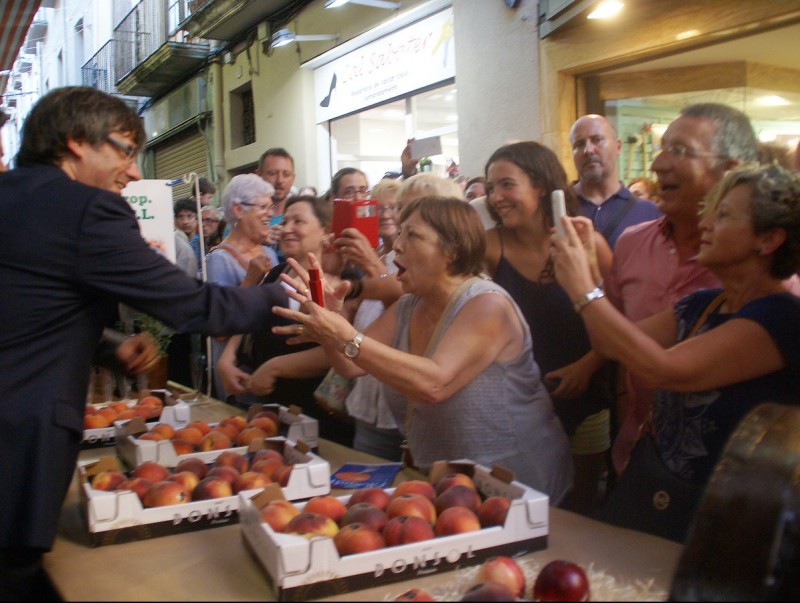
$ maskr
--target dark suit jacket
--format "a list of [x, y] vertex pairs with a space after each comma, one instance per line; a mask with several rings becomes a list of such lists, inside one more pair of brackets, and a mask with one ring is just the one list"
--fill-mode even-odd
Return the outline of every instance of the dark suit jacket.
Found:
[[280, 285], [245, 288], [225, 288], [193, 280], [147, 245], [140, 235], [135, 215], [123, 197], [70, 180], [62, 170], [51, 165], [16, 169], [0, 175], [0, 399], [0, 472], [3, 492], [0, 498], [0, 547], [25, 546], [50, 549], [55, 535], [61, 506], [75, 468], [82, 431], [90, 365], [103, 329], [121, 302], [152, 315], [178, 331], [225, 335], [268, 328], [274, 304], [286, 305], [287, 299]]

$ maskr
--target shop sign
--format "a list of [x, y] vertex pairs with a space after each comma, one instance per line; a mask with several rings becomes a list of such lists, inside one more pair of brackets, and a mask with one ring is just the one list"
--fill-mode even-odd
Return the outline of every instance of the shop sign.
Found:
[[172, 188], [168, 186], [169, 180], [141, 180], [130, 182], [122, 192], [122, 196], [130, 205], [136, 215], [141, 234], [148, 244], [154, 248], [174, 263], [176, 259], [174, 232], [174, 214], [172, 196]]
[[315, 83], [316, 122], [320, 123], [347, 114], [402, 96], [414, 91], [455, 77], [455, 62], [452, 8], [448, 8], [425, 19], [397, 31], [317, 68], [314, 73]]

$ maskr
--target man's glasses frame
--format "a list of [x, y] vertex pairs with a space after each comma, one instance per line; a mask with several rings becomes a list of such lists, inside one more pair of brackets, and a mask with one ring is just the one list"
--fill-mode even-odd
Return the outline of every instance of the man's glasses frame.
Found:
[[104, 141], [110, 144], [118, 150], [122, 152], [128, 162], [133, 162], [135, 159], [139, 151], [137, 147], [120, 141], [106, 134]]

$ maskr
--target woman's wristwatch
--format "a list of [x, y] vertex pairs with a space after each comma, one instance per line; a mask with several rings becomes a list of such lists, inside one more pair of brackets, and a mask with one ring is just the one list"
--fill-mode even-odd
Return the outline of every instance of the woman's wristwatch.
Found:
[[593, 301], [605, 297], [605, 294], [600, 287], [596, 287], [596, 288], [584, 294], [574, 301], [573, 307], [576, 312], [579, 313], [589, 304]]

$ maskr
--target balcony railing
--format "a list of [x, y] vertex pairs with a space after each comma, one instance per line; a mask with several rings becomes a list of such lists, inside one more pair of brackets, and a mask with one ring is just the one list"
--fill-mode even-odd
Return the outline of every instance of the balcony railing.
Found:
[[118, 79], [115, 68], [115, 56], [117, 53], [118, 44], [117, 40], [111, 39], [98, 50], [98, 52], [85, 63], [82, 68], [82, 84], [86, 86], [90, 86], [110, 94], [117, 94], [116, 83]]

